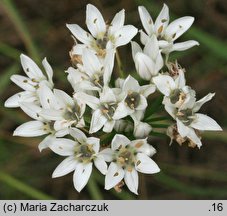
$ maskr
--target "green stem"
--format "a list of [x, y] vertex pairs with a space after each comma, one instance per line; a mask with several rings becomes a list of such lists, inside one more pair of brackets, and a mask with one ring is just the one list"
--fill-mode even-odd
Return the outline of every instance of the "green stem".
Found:
[[18, 50], [10, 46], [9, 45], [2, 42], [0, 42], [0, 53], [1, 53], [6, 56], [14, 59], [18, 60], [19, 57], [21, 52]]
[[91, 197], [94, 200], [102, 200], [103, 198], [103, 197], [99, 189], [97, 184], [96, 179], [94, 176], [95, 175], [92, 175], [89, 180], [87, 187]]
[[12, 0], [2, 0], [0, 3], [0, 4], [4, 10], [11, 20], [13, 24], [24, 43], [27, 49], [34, 59], [38, 61], [40, 59], [38, 53], [37, 49], [34, 44], [32, 40], [28, 31], [27, 27], [21, 17]]
[[36, 189], [35, 189], [32, 187], [27, 185], [11, 176], [1, 171], [0, 172], [0, 181], [1, 181], [7, 184], [11, 187], [27, 195], [32, 198], [42, 200], [53, 200], [54, 198], [41, 192]]
[[124, 73], [121, 61], [120, 56], [118, 50], [116, 50], [116, 57], [118, 68], [118, 70], [120, 78], [124, 78]]

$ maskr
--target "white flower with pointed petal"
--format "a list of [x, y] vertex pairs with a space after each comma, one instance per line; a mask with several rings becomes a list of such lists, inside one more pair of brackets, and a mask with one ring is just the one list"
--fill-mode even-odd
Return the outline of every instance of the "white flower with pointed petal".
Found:
[[138, 171], [142, 173], [151, 174], [159, 172], [160, 170], [158, 165], [149, 157], [156, 153], [155, 149], [147, 143], [147, 139], [143, 139], [131, 141], [126, 137], [122, 135], [118, 134], [113, 138], [111, 145], [111, 149], [109, 148], [103, 150], [99, 153], [104, 157], [107, 162], [111, 162], [106, 175], [105, 180], [105, 189], [108, 190], [115, 186], [123, 179], [128, 187], [133, 193], [138, 194]]
[[177, 129], [181, 137], [183, 138], [187, 137], [188, 138], [200, 148], [202, 145], [202, 143], [199, 136], [197, 135], [196, 130], [203, 131], [221, 131], [222, 129], [215, 120], [214, 120], [206, 115], [199, 113], [197, 113], [203, 104], [212, 99], [212, 97], [216, 94], [213, 94], [209, 93], [208, 95], [196, 102], [192, 103], [193, 104], [188, 103], [188, 106], [184, 106], [183, 108], [178, 108], [174, 107], [170, 104], [169, 104], [165, 106], [169, 110], [167, 110], [174, 119], [176, 119], [177, 125]]
[[158, 41], [155, 35], [152, 36], [152, 37], [147, 40], [143, 51], [140, 46], [135, 42], [132, 42], [132, 53], [136, 68], [138, 73], [142, 79], [147, 80], [152, 80], [150, 79], [158, 74], [158, 73], [162, 68], [164, 64], [160, 49], [159, 48]]
[[100, 141], [98, 138], [91, 137], [87, 137], [83, 132], [73, 127], [70, 131], [70, 136], [74, 137], [75, 141], [68, 139], [62, 138], [58, 138], [51, 140], [51, 144], [49, 146], [52, 151], [62, 156], [67, 156], [67, 158], [62, 161], [54, 171], [52, 175], [53, 178], [60, 177], [68, 174], [69, 173], [74, 171], [73, 177], [73, 181], [75, 189], [79, 192], [85, 187], [90, 177], [92, 170], [93, 163], [100, 172], [105, 175], [107, 171], [107, 165], [103, 157], [100, 153], [99, 155]]
[[7, 107], [15, 108], [13, 107], [19, 107], [19, 103], [24, 102], [32, 102], [39, 103], [37, 96], [37, 88], [38, 90], [40, 84], [43, 83], [49, 87], [51, 88], [53, 87], [53, 83], [52, 79], [53, 75], [53, 71], [51, 67], [46, 58], [44, 59], [42, 63], [46, 73], [47, 77], [44, 75], [40, 69], [32, 59], [27, 56], [23, 54], [21, 54], [20, 58], [23, 69], [27, 76], [17, 75], [13, 75], [11, 76], [11, 80], [17, 85], [24, 90], [25, 91], [23, 91], [12, 96], [6, 100], [5, 105]]
[[84, 64], [78, 65], [78, 69], [73, 69], [75, 68], [70, 67], [67, 72], [69, 73], [68, 78], [68, 79], [72, 85], [72, 86], [77, 93], [77, 91], [81, 91], [88, 90], [86, 91], [95, 90], [100, 91], [104, 86], [108, 86], [111, 76], [114, 64], [114, 55], [115, 51], [113, 49], [107, 50], [106, 55], [104, 59], [98, 58], [98, 56], [92, 51], [88, 49], [84, 49], [83, 52], [82, 59], [82, 63]]
[[124, 25], [125, 15], [125, 11], [123, 10], [116, 14], [112, 21], [108, 26], [105, 22], [100, 12], [94, 5], [88, 4], [86, 12], [86, 24], [91, 34], [82, 29], [81, 27], [76, 24], [67, 24], [67, 26], [71, 32], [79, 41], [84, 44], [76, 44], [73, 50], [73, 54], [81, 55], [83, 48], [87, 47], [94, 50], [99, 56], [105, 56], [107, 49], [114, 48], [124, 45], [130, 42], [132, 38], [136, 35], [138, 30], [132, 25]]
[[131, 115], [135, 112], [143, 110], [144, 111], [145, 110], [147, 106], [147, 102], [146, 97], [147, 97], [152, 93], [155, 91], [155, 86], [151, 84], [142, 86], [140, 86], [137, 80], [131, 76], [129, 75], [124, 82], [122, 88], [122, 92], [124, 96], [122, 101], [119, 103], [113, 116], [113, 119], [118, 119], [126, 117], [127, 115]]
[[183, 71], [179, 71], [179, 75], [178, 75], [175, 80], [172, 76], [160, 74], [157, 76], [152, 78], [153, 82], [161, 93], [165, 95], [164, 99], [163, 100], [163, 104], [169, 108], [169, 104], [173, 104], [172, 105], [179, 108], [188, 107], [192, 104], [192, 107], [196, 99], [195, 96], [195, 91], [193, 90], [188, 86], [186, 86], [185, 76]]
[[114, 90], [107, 87], [103, 89], [103, 90], [100, 94], [100, 98], [94, 97], [96, 96], [89, 95], [83, 92], [81, 92], [75, 93], [74, 97], [84, 101], [88, 106], [94, 110], [91, 121], [89, 133], [94, 133], [98, 131], [103, 127], [103, 131], [107, 133], [109, 133], [113, 130], [117, 117], [113, 118], [118, 102], [119, 102], [118, 95], [115, 94]]
[[63, 91], [58, 89], [54, 89], [53, 92], [54, 97], [57, 102], [58, 106], [54, 107], [50, 107], [42, 110], [40, 114], [42, 116], [50, 121], [54, 121], [54, 125], [53, 126], [55, 130], [61, 132], [66, 130], [66, 131], [72, 126], [79, 127], [77, 128], [84, 127], [85, 125], [83, 115], [85, 111], [85, 108], [86, 104], [80, 100], [73, 98]]
[[176, 39], [177, 39], [184, 33], [189, 29], [194, 21], [194, 17], [188, 16], [182, 17], [178, 19], [175, 20], [169, 24], [169, 9], [168, 7], [165, 3], [160, 13], [154, 23], [149, 13], [145, 7], [143, 6], [139, 6], [138, 9], [141, 21], [144, 28], [146, 32], [141, 31], [141, 41], [144, 45], [148, 39], [154, 35], [159, 39], [159, 45], [162, 50], [162, 52], [167, 54], [173, 51], [182, 51], [190, 48], [194, 46], [199, 44], [197, 41], [191, 40], [184, 42], [178, 43], [174, 43]]

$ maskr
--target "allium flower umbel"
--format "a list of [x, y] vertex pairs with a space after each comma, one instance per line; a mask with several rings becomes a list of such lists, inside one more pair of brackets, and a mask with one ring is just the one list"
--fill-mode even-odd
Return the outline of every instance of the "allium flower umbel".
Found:
[[[137, 33], [137, 28], [132, 25], [124, 25], [125, 17], [125, 10], [123, 9], [115, 15], [111, 22], [105, 22], [100, 12], [94, 5], [88, 4], [86, 10], [86, 23], [89, 33], [76, 24], [66, 24], [76, 41], [70, 53], [71, 64], [65, 70], [69, 86], [64, 85], [65, 90], [57, 89], [53, 82], [54, 71], [45, 58], [42, 62], [45, 74], [41, 70], [31, 58], [23, 54], [21, 56], [21, 63], [26, 76], [20, 75], [12, 75], [11, 80], [23, 90], [6, 100], [5, 106], [13, 108], [20, 107], [32, 120], [19, 125], [14, 132], [13, 136], [32, 137], [44, 137], [38, 146], [39, 150], [49, 149], [59, 155], [66, 157], [53, 172], [52, 178], [60, 177], [73, 172], [73, 181], [75, 189], [79, 192], [85, 187], [92, 173], [98, 171], [105, 176], [104, 188], [108, 190], [112, 188], [120, 192], [125, 184], [131, 192], [138, 195], [139, 183], [138, 173], [154, 174], [160, 171], [159, 167], [151, 158], [157, 151], [151, 146], [154, 142], [154, 134], [166, 133], [171, 139], [171, 144], [174, 140], [180, 144], [187, 143], [189, 147], [201, 147], [202, 131], [208, 130], [217, 131], [222, 130], [216, 121], [205, 114], [198, 113], [202, 105], [212, 99], [216, 93], [211, 93], [199, 100], [196, 99], [196, 91], [186, 84], [186, 70], [181, 67], [176, 60], [169, 62], [169, 55], [174, 51], [182, 51], [199, 44], [193, 40], [175, 43], [177, 39], [188, 30], [194, 21], [194, 17], [186, 16], [169, 23], [169, 9], [165, 4], [154, 23], [146, 8], [142, 6], [138, 7], [140, 18], [145, 31], [140, 30], [141, 42], [131, 41]], [[123, 61], [117, 47], [131, 43], [131, 55], [127, 55]], [[122, 63], [128, 61], [130, 57], [135, 66], [131, 74]], [[158, 123], [161, 120], [166, 119], [166, 114], [162, 115], [164, 110], [172, 117], [173, 122]], [[155, 144], [160, 144], [157, 136]], [[97, 180], [94, 174], [93, 182]]]

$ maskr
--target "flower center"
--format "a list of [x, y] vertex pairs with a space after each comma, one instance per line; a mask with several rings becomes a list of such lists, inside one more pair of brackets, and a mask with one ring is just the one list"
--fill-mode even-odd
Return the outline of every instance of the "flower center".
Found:
[[140, 94], [136, 92], [129, 92], [125, 100], [126, 105], [128, 106], [132, 109], [138, 108], [136, 107], [139, 105], [140, 99]]
[[79, 116], [80, 110], [79, 106], [75, 104], [73, 107], [70, 107], [68, 106], [65, 112], [64, 117], [66, 120], [72, 121], [74, 120], [79, 121]]
[[187, 126], [191, 124], [194, 119], [194, 115], [193, 117], [194, 114], [192, 110], [193, 109], [188, 109], [184, 110], [178, 110], [176, 114], [176, 115], [180, 121], [181, 121]]
[[79, 162], [86, 163], [88, 163], [92, 161], [93, 159], [93, 155], [94, 157], [95, 151], [93, 149], [92, 145], [88, 144], [81, 144], [83, 145], [76, 146], [74, 153], [77, 160], [79, 160]]
[[135, 167], [136, 159], [135, 154], [136, 156], [136, 150], [133, 148], [129, 146], [125, 146], [127, 147], [121, 147], [119, 148], [117, 153], [115, 157], [116, 163], [122, 167], [123, 169], [127, 169], [129, 171], [133, 171], [131, 170]]
[[186, 97], [186, 94], [182, 91], [180, 89], [176, 89], [172, 91], [170, 95], [170, 100], [172, 104], [174, 104], [178, 102], [182, 103], [181, 104], [185, 101]]
[[108, 120], [112, 120], [112, 118], [114, 114], [117, 107], [117, 105], [114, 101], [113, 103], [109, 103], [109, 104], [106, 103], [101, 106], [101, 110], [103, 114]]
[[[104, 84], [103, 81], [103, 75], [99, 74], [101, 75], [97, 74], [95, 74], [94, 77], [93, 81], [94, 85], [100, 88], [102, 88]], [[101, 70], [102, 72], [102, 69]]]

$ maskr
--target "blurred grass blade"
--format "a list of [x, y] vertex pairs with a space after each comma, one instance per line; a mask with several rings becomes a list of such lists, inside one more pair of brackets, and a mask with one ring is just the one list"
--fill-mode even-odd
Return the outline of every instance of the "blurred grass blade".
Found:
[[33, 58], [34, 60], [39, 61], [39, 55], [37, 49], [34, 44], [29, 33], [27, 28], [22, 18], [13, 2], [13, 0], [1, 0], [0, 3], [3, 9], [11, 20], [13, 24], [24, 43], [29, 53]]
[[154, 176], [154, 177], [158, 183], [162, 184], [164, 186], [168, 189], [174, 189], [183, 193], [183, 194], [187, 194], [196, 196], [201, 197], [207, 197], [205, 198], [211, 197], [215, 197], [215, 199], [227, 198], [227, 188], [213, 188], [215, 187], [204, 188], [192, 185], [185, 184], [178, 180], [163, 173], [163, 172], [155, 175]]
[[36, 189], [35, 189], [32, 187], [27, 185], [20, 181], [5, 173], [0, 171], [0, 181], [7, 184], [11, 187], [25, 194], [34, 199], [45, 200], [53, 200], [54, 198], [41, 192]]
[[[227, 60], [227, 44], [224, 42], [217, 39], [213, 36], [210, 34], [203, 31], [198, 28], [193, 26], [194, 27], [191, 27], [189, 31], [185, 33], [184, 37], [196, 40], [200, 43], [201, 48], [205, 47], [210, 50], [215, 58], [222, 58], [223, 60]], [[156, 15], [161, 11], [161, 6], [157, 4], [153, 1], [152, 2], [148, 0], [134, 0], [137, 5], [144, 5], [152, 15], [153, 17], [153, 14]], [[171, 12], [170, 16], [171, 16], [172, 19], [176, 19], [176, 15], [175, 15]]]
[[17, 64], [15, 64], [10, 67], [4, 72], [3, 73], [1, 76], [0, 83], [0, 87], [1, 91], [0, 94], [1, 96], [4, 92], [4, 90], [8, 90], [7, 86], [8, 86], [11, 81], [10, 80], [11, 75], [12, 75], [18, 72], [19, 68]]
[[2, 42], [0, 42], [0, 53], [6, 56], [14, 59], [18, 61], [19, 57], [21, 53], [20, 51]]
[[149, 119], [154, 113], [159, 111], [159, 109], [162, 105], [163, 96], [160, 96], [158, 97], [153, 101], [149, 107], [148, 106], [145, 112], [144, 119], [144, 121], [148, 121], [146, 120]]
[[[101, 193], [99, 189], [97, 184], [96, 179], [94, 176], [94, 173], [93, 173], [90, 178], [88, 182], [87, 188], [91, 197], [91, 199], [96, 200], [102, 200], [103, 198]], [[95, 172], [94, 170], [93, 172]]]
[[227, 182], [227, 174], [219, 171], [210, 170], [202, 168], [199, 168], [187, 166], [177, 165], [165, 164], [161, 164], [162, 169], [166, 172], [171, 173], [176, 175], [190, 177], [198, 179], [203, 179], [217, 181]]

